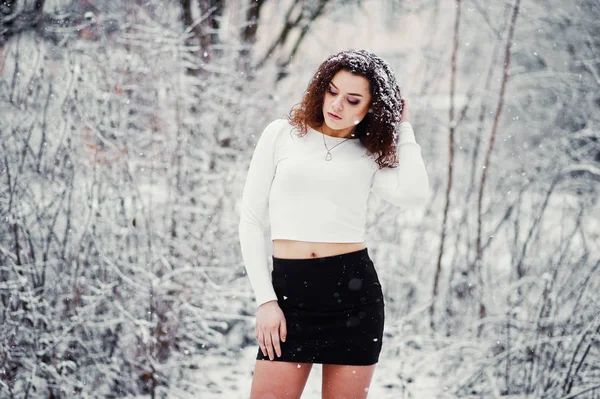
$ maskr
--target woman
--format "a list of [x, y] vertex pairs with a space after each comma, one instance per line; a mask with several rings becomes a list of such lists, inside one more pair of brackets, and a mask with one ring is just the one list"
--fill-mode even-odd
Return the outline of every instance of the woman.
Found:
[[[300, 105], [291, 111], [289, 117], [271, 122], [259, 138], [249, 168], [243, 194], [239, 234], [243, 259], [258, 305], [255, 334], [259, 345], [250, 398], [300, 398], [313, 363], [323, 364], [322, 398], [365, 398], [381, 351], [384, 321], [384, 302], [380, 283], [364, 242], [364, 235], [368, 197], [371, 192], [402, 208], [422, 205], [428, 196], [428, 179], [419, 147], [415, 140], [406, 101], [402, 98], [392, 70], [384, 60], [365, 50], [349, 50], [333, 55], [323, 62], [311, 80]], [[268, 257], [264, 235], [270, 221], [273, 246], [273, 271], [269, 274]]]

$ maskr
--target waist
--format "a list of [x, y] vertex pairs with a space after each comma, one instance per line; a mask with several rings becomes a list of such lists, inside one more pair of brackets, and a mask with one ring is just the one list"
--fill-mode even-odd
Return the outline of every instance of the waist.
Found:
[[273, 239], [273, 257], [283, 259], [309, 259], [340, 255], [362, 250], [366, 248], [365, 242], [347, 242], [341, 243], [319, 242], [314, 242], [280, 239]]

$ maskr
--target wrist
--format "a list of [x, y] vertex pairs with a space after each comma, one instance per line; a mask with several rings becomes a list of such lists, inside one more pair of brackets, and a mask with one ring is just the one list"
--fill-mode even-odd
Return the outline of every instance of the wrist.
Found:
[[275, 304], [277, 304], [277, 300], [270, 300], [266, 302], [265, 302], [260, 305], [259, 304], [259, 308], [267, 307], [272, 306]]

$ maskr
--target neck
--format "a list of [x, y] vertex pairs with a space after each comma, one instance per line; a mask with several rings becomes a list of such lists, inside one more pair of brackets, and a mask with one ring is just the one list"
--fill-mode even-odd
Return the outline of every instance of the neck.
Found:
[[319, 128], [319, 129], [322, 133], [327, 135], [330, 136], [340, 138], [354, 138], [354, 136], [352, 136], [353, 130], [354, 132], [354, 127], [350, 127], [345, 129], [337, 130], [332, 129], [327, 126], [327, 124], [323, 123]]

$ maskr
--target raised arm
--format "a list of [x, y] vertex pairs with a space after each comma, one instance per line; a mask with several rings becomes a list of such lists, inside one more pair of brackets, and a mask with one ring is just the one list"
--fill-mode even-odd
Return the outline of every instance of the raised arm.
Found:
[[268, 258], [266, 242], [264, 237], [268, 220], [268, 200], [271, 186], [275, 171], [274, 156], [275, 145], [280, 121], [274, 121], [267, 126], [259, 138], [254, 151], [247, 175], [242, 197], [239, 230], [239, 237], [244, 264], [252, 287], [255, 294], [257, 306], [269, 301], [277, 299], [272, 283], [268, 266]]
[[387, 201], [397, 206], [404, 208], [411, 208], [423, 205], [429, 195], [429, 184], [428, 177], [421, 154], [421, 147], [416, 143], [413, 129], [409, 122], [402, 122], [399, 126], [399, 135], [397, 147], [397, 151], [399, 162], [398, 168], [391, 168], [387, 167], [376, 171], [373, 178], [372, 191], [377, 195]]

